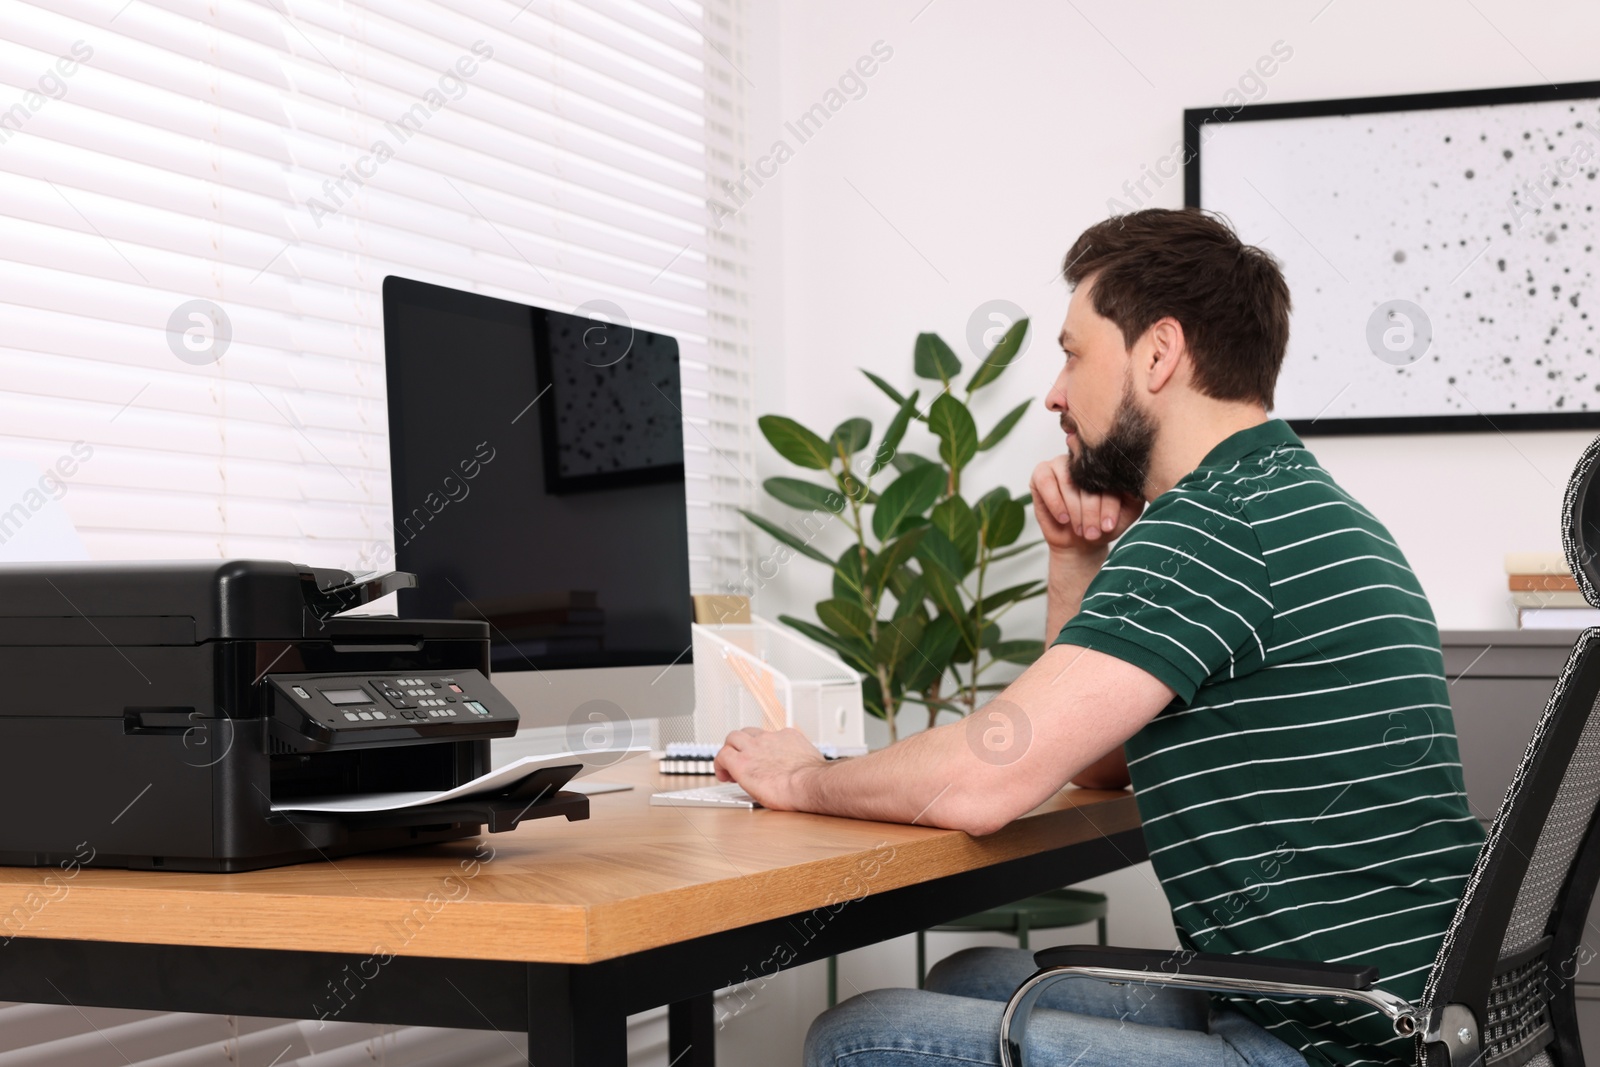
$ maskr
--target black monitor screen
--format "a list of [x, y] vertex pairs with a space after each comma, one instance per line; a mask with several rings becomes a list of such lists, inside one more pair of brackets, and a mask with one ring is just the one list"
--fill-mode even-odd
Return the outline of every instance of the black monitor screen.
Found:
[[419, 588], [400, 593], [401, 617], [483, 619], [491, 624], [491, 665], [496, 672], [688, 663], [691, 616], [679, 361], [677, 341], [659, 334], [389, 276], [383, 290], [396, 568], [417, 574]]

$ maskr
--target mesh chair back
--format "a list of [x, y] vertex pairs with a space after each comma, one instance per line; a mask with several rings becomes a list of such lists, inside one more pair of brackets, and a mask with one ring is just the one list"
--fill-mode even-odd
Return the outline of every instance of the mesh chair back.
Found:
[[1562, 522], [1563, 548], [1579, 587], [1589, 604], [1600, 608], [1600, 486], [1596, 486], [1596, 470], [1600, 465], [1600, 438], [1596, 438], [1586, 449], [1575, 468], [1569, 483], [1564, 503]]
[[[1580, 634], [1543, 713], [1473, 869], [1427, 984], [1422, 1003], [1427, 1032], [1440, 1032], [1448, 1004], [1466, 1005], [1478, 1021], [1484, 1067], [1518, 1067], [1523, 1063], [1581, 1065], [1572, 981], [1579, 967], [1596, 953], [1582, 944], [1588, 911], [1600, 873], [1600, 822], [1594, 817], [1600, 801], [1600, 628]], [[1589, 602], [1600, 607], [1600, 570], [1594, 561], [1600, 544], [1600, 488], [1590, 491], [1600, 467], [1599, 437], [1585, 450], [1567, 488], [1562, 524], [1565, 553]], [[1433, 1058], [1447, 1063], [1443, 1046], [1431, 1045]]]

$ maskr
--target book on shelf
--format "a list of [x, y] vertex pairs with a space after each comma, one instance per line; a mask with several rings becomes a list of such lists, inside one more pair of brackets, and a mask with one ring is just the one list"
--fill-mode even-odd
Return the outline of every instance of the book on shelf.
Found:
[[1518, 620], [1520, 629], [1561, 630], [1579, 630], [1600, 625], [1600, 608], [1591, 607], [1573, 608], [1518, 608]]
[[1581, 609], [1590, 607], [1582, 593], [1574, 591], [1557, 591], [1553, 592], [1512, 592], [1511, 597], [1513, 605], [1520, 609], [1547, 609], [1551, 608], [1562, 609]]
[[1509, 575], [1551, 575], [1571, 577], [1571, 570], [1563, 552], [1513, 552], [1505, 554], [1504, 559], [1505, 572]]
[[1575, 578], [1570, 575], [1534, 574], [1509, 574], [1508, 579], [1508, 589], [1513, 592], [1577, 592], [1579, 588]]
[[1600, 625], [1600, 609], [1589, 604], [1581, 592], [1564, 555], [1557, 552], [1519, 552], [1505, 554], [1504, 563], [1512, 605], [1516, 609], [1519, 629], [1581, 629]]

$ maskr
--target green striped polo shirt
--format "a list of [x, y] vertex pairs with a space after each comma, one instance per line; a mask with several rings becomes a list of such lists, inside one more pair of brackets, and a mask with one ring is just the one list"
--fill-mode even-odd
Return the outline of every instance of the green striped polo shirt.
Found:
[[[1092, 648], [1143, 668], [1174, 690], [1177, 698], [1125, 745], [1151, 861], [1169, 900], [1181, 942], [1199, 952], [1244, 953], [1376, 965], [1381, 988], [1416, 1002], [1484, 836], [1466, 801], [1436, 623], [1421, 586], [1386, 528], [1332, 479], [1284, 422], [1274, 419], [1229, 436], [1171, 489], [1156, 499], [1116, 543], [1056, 642]], [[1362, 1005], [1232, 998], [1229, 1004], [1319, 1064], [1412, 1063], [1413, 1039], [1396, 1037], [1388, 1020]]]

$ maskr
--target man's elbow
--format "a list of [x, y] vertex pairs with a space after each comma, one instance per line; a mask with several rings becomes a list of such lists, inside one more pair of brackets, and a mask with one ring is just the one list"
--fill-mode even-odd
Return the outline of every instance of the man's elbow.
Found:
[[1125, 767], [1119, 770], [1105, 770], [1094, 767], [1090, 767], [1071, 779], [1071, 784], [1083, 788], [1101, 790], [1122, 790], [1131, 784], [1130, 779]]
[[930, 812], [926, 820], [947, 829], [961, 830], [974, 837], [982, 837], [997, 832], [1031, 809], [1032, 805], [1022, 806], [988, 797], [960, 798], [945, 810]]
[[974, 837], [984, 837], [999, 831], [1011, 823], [1014, 819], [988, 816], [975, 816], [960, 820], [960, 824], [949, 828], [961, 830]]

